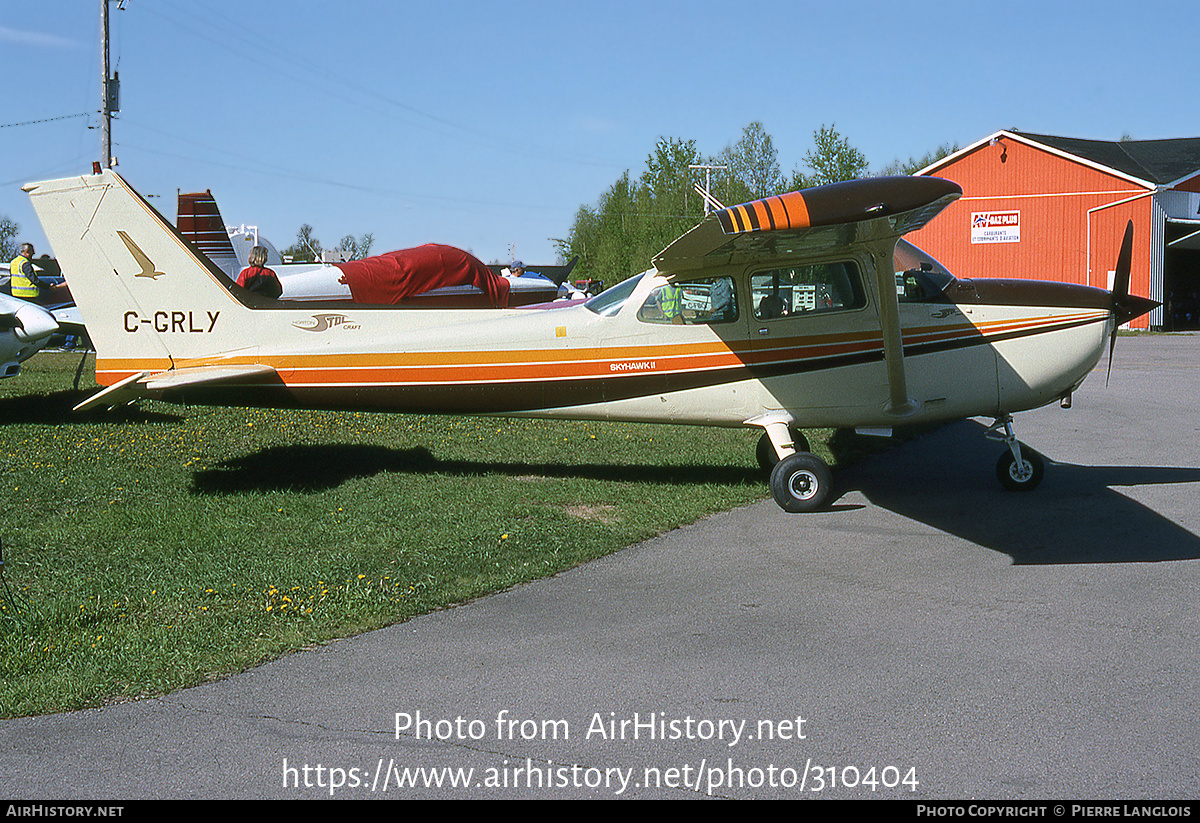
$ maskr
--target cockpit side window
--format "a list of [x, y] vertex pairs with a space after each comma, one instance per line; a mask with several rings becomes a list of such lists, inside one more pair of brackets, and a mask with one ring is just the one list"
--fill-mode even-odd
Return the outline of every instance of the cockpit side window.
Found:
[[675, 281], [658, 287], [651, 291], [638, 312], [638, 319], [643, 322], [661, 324], [688, 325], [731, 323], [738, 319], [739, 313], [732, 277], [716, 277]]
[[803, 313], [853, 310], [866, 306], [866, 299], [858, 266], [852, 261], [835, 262], [780, 268], [756, 273], [751, 276], [751, 296], [755, 319], [768, 320]]

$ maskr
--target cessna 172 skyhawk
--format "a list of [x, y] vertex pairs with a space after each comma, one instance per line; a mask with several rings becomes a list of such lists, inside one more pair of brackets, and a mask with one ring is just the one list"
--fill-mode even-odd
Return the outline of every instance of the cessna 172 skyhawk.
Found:
[[925, 224], [962, 193], [957, 184], [932, 177], [875, 178], [810, 189], [724, 209], [707, 218], [654, 258], [654, 267], [580, 304], [514, 308], [424, 309], [335, 301], [319, 303], [272, 300], [239, 289], [113, 171], [26, 186], [63, 267], [96, 347], [96, 381], [107, 387], [78, 407], [112, 406], [143, 397], [189, 403], [574, 418], [762, 428], [759, 451], [775, 500], [787, 511], [817, 510], [832, 499], [829, 466], [808, 452], [799, 428], [874, 427], [988, 416], [1008, 446], [996, 468], [1002, 484], [1018, 490], [1035, 487], [1044, 473], [1041, 457], [1017, 443], [1010, 414], [1066, 399], [1096, 365], [1117, 326], [1157, 304], [1127, 294], [1131, 233], [1122, 249], [1115, 292], [1067, 284], [1008, 280], [958, 280], [900, 236]]

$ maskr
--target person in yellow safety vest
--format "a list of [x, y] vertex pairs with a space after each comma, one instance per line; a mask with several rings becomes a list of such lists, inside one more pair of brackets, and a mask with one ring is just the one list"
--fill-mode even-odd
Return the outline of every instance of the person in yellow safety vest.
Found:
[[674, 284], [669, 284], [661, 288], [659, 295], [659, 307], [664, 317], [668, 319], [674, 324], [683, 324], [682, 311], [682, 289]]
[[43, 283], [38, 277], [32, 263], [35, 248], [29, 243], [23, 243], [20, 247], [18, 256], [10, 262], [10, 293], [14, 297], [37, 303], [55, 302], [61, 295], [61, 299], [69, 299], [67, 290], [65, 286]]

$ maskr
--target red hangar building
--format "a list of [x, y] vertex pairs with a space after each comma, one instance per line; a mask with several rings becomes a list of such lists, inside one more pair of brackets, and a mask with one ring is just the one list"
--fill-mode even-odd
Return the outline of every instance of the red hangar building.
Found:
[[948, 178], [961, 186], [965, 194], [928, 225], [909, 237], [960, 277], [999, 277], [1058, 280], [1110, 289], [1120, 245], [1128, 221], [1132, 220], [1135, 229], [1130, 292], [1162, 302], [1162, 306], [1130, 323], [1133, 328], [1163, 330], [1200, 329], [1200, 138], [1106, 141], [1051, 136], [1009, 130], [999, 131], [930, 165], [916, 174]]

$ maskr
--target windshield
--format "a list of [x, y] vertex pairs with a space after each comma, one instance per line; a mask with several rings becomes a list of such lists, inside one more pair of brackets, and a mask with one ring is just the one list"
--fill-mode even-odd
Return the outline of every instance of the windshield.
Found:
[[940, 281], [948, 282], [954, 278], [944, 266], [930, 255], [907, 240], [901, 239], [896, 244], [894, 255], [894, 271], [899, 272], [914, 270], [930, 272]]
[[934, 299], [945, 291], [956, 279], [942, 264], [922, 250], [908, 241], [900, 239], [895, 247], [893, 269], [896, 275], [898, 293], [902, 300], [917, 301]]
[[619, 311], [645, 274], [645, 272], [628, 279], [590, 299], [583, 304], [588, 309], [601, 316], [615, 316]]

